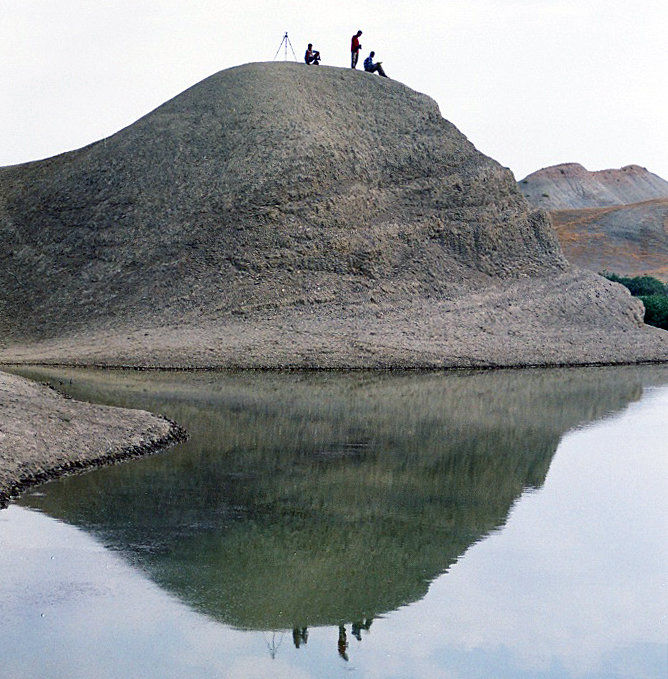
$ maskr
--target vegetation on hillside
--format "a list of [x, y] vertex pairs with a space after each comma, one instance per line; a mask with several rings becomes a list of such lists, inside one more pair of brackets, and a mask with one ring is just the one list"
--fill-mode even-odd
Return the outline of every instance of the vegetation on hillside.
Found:
[[668, 330], [668, 296], [664, 295], [639, 296], [645, 307], [645, 323]]
[[668, 330], [668, 285], [651, 276], [624, 277], [611, 273], [604, 272], [602, 275], [610, 280], [621, 284], [628, 288], [632, 295], [639, 298], [645, 306], [645, 323]]

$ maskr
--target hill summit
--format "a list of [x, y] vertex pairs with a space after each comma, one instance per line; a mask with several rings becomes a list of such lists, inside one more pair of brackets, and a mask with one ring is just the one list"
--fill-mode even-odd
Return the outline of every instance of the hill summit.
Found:
[[[568, 267], [545, 212], [530, 209], [508, 170], [478, 152], [453, 125], [442, 118], [434, 101], [398, 83], [358, 71], [284, 63], [242, 65], [213, 75], [110, 138], [52, 159], [0, 169], [0, 295], [0, 359], [114, 364], [332, 367], [502, 365], [644, 360], [668, 355], [665, 337], [641, 326], [639, 307], [616, 285]], [[612, 336], [618, 332], [635, 341], [619, 343]]]
[[609, 169], [597, 171], [588, 171], [578, 163], [567, 163], [541, 169], [529, 175], [519, 182], [520, 189], [531, 205], [551, 210], [594, 208], [621, 205], [625, 205], [657, 199], [668, 198], [668, 182], [644, 168], [637, 165], [630, 165], [617, 169]]

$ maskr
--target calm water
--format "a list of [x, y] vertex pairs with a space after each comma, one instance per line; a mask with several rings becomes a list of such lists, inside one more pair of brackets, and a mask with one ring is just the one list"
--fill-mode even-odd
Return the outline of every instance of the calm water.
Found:
[[56, 370], [31, 373], [82, 399], [160, 411], [185, 425], [192, 439], [167, 453], [44, 485], [0, 513], [0, 677], [38, 678], [197, 677], [453, 677], [665, 678], [667, 673], [668, 367], [640, 367], [463, 374], [193, 374]]

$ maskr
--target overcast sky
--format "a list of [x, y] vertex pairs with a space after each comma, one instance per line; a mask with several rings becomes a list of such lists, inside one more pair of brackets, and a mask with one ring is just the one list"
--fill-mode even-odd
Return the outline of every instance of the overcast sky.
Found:
[[664, 0], [457, 0], [298, 2], [281, 0], [0, 0], [0, 130], [0, 166], [42, 158], [86, 145], [125, 127], [167, 100], [216, 71], [248, 62], [273, 60], [286, 30], [299, 60], [308, 41], [321, 50], [325, 65], [348, 66], [350, 37], [358, 28], [362, 30], [363, 58], [373, 48], [391, 77], [437, 100], [443, 116], [452, 122], [482, 151], [512, 169], [518, 179], [541, 167], [574, 160], [593, 170], [637, 163], [668, 180], [668, 2]]

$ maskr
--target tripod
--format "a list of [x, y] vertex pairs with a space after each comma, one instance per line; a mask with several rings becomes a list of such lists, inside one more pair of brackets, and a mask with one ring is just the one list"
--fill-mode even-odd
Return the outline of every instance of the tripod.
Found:
[[289, 46], [296, 62], [297, 58], [289, 38], [287, 30], [284, 35], [277, 51], [275, 55], [273, 60], [275, 60], [283, 45], [285, 50], [285, 55], [284, 59], [287, 60], [287, 51]]

